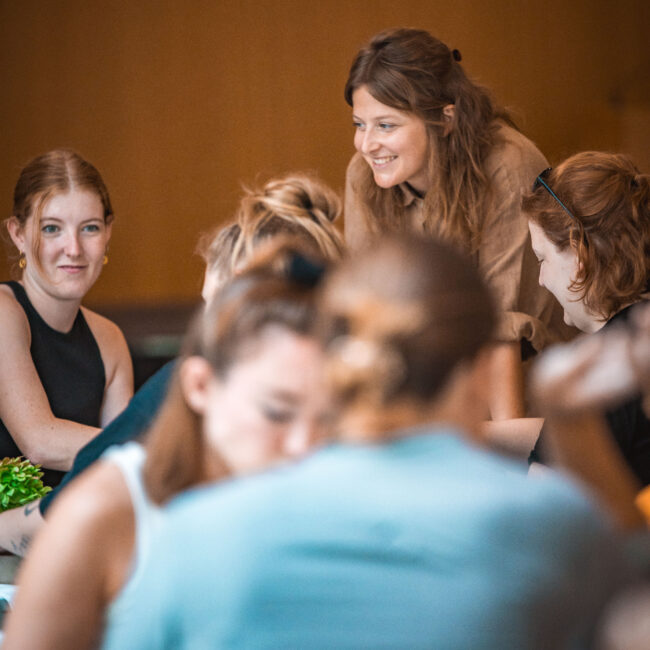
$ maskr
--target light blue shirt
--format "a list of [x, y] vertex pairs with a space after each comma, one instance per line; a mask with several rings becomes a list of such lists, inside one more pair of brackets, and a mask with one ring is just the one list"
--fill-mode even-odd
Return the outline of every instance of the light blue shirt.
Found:
[[416, 431], [387, 445], [331, 446], [299, 465], [196, 491], [179, 498], [165, 511], [160, 537], [145, 566], [132, 619], [138, 621], [113, 648], [282, 648], [503, 649], [580, 647], [586, 643], [596, 617], [615, 580], [618, 565], [614, 539], [607, 524], [575, 485], [557, 476], [529, 480], [520, 466], [476, 448], [447, 431]]

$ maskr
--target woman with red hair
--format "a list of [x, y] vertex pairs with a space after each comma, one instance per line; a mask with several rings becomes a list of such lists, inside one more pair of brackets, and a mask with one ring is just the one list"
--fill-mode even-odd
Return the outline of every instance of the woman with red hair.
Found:
[[[528, 217], [533, 249], [540, 264], [539, 283], [552, 292], [564, 310], [564, 321], [586, 333], [593, 334], [627, 321], [634, 305], [647, 300], [650, 257], [650, 179], [639, 171], [626, 155], [595, 152], [584, 152], [570, 157], [555, 169], [546, 170], [537, 177], [533, 191], [523, 199], [523, 208]], [[635, 398], [606, 413], [606, 420], [622, 454], [642, 485], [650, 485], [650, 422], [644, 412], [639, 398]], [[543, 456], [542, 445], [539, 440], [531, 459], [540, 460]]]

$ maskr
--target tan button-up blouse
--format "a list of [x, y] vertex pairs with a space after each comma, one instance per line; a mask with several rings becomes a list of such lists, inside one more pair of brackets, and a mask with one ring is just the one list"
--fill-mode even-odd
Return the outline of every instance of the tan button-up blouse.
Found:
[[[569, 339], [576, 331], [563, 323], [563, 310], [552, 295], [538, 283], [539, 271], [537, 261], [532, 250], [527, 221], [520, 209], [522, 194], [529, 191], [536, 176], [548, 166], [546, 159], [533, 143], [515, 129], [502, 124], [501, 139], [486, 160], [486, 170], [492, 186], [492, 197], [482, 225], [479, 249], [475, 255], [477, 265], [493, 293], [500, 312], [500, 321], [497, 336], [500, 341], [511, 342], [528, 339], [537, 351], [554, 341]], [[359, 181], [366, 162], [357, 152], [349, 164], [346, 177], [345, 210], [345, 239], [352, 249], [365, 243], [371, 234], [368, 227], [368, 208], [359, 191]], [[415, 230], [422, 231], [424, 222], [423, 201], [405, 185], [400, 186], [404, 193], [406, 209]]]

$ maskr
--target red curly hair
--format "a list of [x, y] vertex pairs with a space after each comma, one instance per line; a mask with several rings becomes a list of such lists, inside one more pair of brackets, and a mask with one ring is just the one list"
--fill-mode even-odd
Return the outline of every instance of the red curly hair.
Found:
[[642, 174], [627, 155], [597, 152], [583, 152], [570, 157], [550, 172], [545, 181], [570, 212], [570, 216], [541, 184], [522, 199], [522, 208], [527, 217], [541, 228], [550, 241], [561, 251], [570, 246], [577, 252], [580, 270], [569, 289], [578, 293], [589, 310], [607, 320], [625, 306], [640, 300], [642, 294], [648, 290], [650, 250], [650, 180], [647, 174]]

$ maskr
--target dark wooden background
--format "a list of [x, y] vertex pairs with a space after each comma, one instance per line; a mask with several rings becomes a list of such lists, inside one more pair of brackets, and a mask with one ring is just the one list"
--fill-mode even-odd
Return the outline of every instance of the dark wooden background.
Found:
[[[449, 1], [413, 0], [337, 0], [314, 2], [306, 0], [176, 1], [0, 0], [0, 215], [10, 216], [12, 189], [21, 166], [34, 155], [57, 146], [72, 146], [97, 165], [109, 186], [116, 214], [110, 262], [87, 301], [90, 306], [125, 308], [181, 303], [197, 299], [203, 266], [193, 251], [199, 233], [230, 217], [244, 184], [292, 170], [315, 169], [336, 189], [343, 188], [345, 167], [353, 150], [351, 116], [341, 94], [349, 65], [358, 47], [379, 29], [399, 25], [423, 27], [462, 51], [466, 71], [493, 90], [498, 100], [513, 110], [521, 126], [553, 162], [584, 148], [629, 151], [646, 170], [650, 170], [650, 51], [648, 45], [650, 5], [646, 0]], [[6, 278], [10, 272], [2, 254], [0, 274]]]

